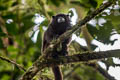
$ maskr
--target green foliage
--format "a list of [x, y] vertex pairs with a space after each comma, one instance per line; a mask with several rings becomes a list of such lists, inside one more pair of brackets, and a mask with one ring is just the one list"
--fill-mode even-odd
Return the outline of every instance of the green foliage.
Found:
[[[104, 22], [104, 26], [99, 26], [99, 25], [96, 27], [93, 26], [89, 24], [88, 25], [87, 27], [89, 31], [94, 38], [95, 39], [102, 42], [106, 44], [111, 44], [109, 43], [113, 44], [114, 42], [115, 41], [111, 41], [110, 38], [112, 34], [110, 33], [112, 33], [112, 29], [114, 29], [114, 27], [113, 27], [111, 22], [109, 21], [105, 23]], [[104, 38], [103, 36], [104, 34]]]
[[82, 7], [87, 9], [94, 8], [99, 8], [99, 7], [103, 1], [104, 0], [74, 0], [76, 1], [71, 1], [71, 3]]
[[[82, 80], [104, 80], [105, 78], [95, 69], [89, 66], [81, 64], [82, 65], [76, 64], [78, 65], [74, 65], [74, 71], [67, 77], [64, 79], [69, 80], [79, 79], [80, 78]], [[65, 68], [69, 70], [67, 71], [73, 70], [73, 68], [70, 67], [68, 68], [69, 67]], [[75, 75], [76, 78], [74, 78]], [[76, 66], [77, 66], [77, 67], [76, 68]], [[77, 77], [78, 77], [78, 78], [77, 79]]]
[[[0, 56], [5, 56], [11, 59], [24, 66], [24, 68], [28, 69], [33, 63], [42, 53], [41, 54], [42, 37], [44, 32], [44, 28], [47, 28], [50, 22], [50, 20], [51, 16], [57, 13], [70, 13], [70, 17], [71, 17], [75, 16], [74, 11], [68, 9], [74, 8], [76, 11], [79, 19], [83, 18], [86, 14], [83, 13], [88, 13], [96, 9], [100, 7], [104, 0], [0, 0]], [[104, 26], [100, 26], [97, 22], [96, 26], [93, 26], [89, 24], [87, 26], [88, 29], [93, 38], [106, 44], [114, 44], [115, 40], [113, 41], [110, 40], [111, 35], [115, 35], [113, 34], [112, 33], [114, 29], [117, 33], [120, 33], [120, 22], [119, 24], [120, 18], [120, 10], [118, 9], [110, 9], [109, 7], [110, 13], [109, 15], [105, 12], [99, 15], [95, 18], [96, 22], [99, 18], [103, 18], [107, 21], [102, 25]], [[0, 80], [18, 80], [18, 79], [24, 72], [12, 64], [11, 64], [0, 59]], [[87, 66], [83, 64], [81, 67], [77, 68], [74, 72], [83, 80], [104, 80], [104, 77], [99, 73], [92, 67]], [[49, 69], [44, 69], [41, 74], [38, 75], [44, 78], [53, 78], [53, 76], [50, 71]], [[41, 15], [44, 16], [44, 20], [41, 22], [37, 24], [35, 24], [35, 15], [36, 13]], [[102, 61], [109, 67], [111, 65], [115, 66], [114, 62], [113, 64], [113, 59], [109, 59], [105, 61], [107, 62]], [[72, 70], [75, 66], [71, 66], [69, 69], [65, 67], [64, 71], [68, 72]], [[39, 32], [35, 38], [37, 39], [34, 42], [33, 38], [36, 34], [37, 30]], [[72, 80], [76, 80], [71, 76], [67, 79]], [[38, 29], [34, 29], [36, 25]], [[38, 2], [41, 1], [42, 5]], [[77, 33], [81, 34], [80, 31]], [[117, 4], [120, 4], [120, 0], [119, 3]], [[35, 78], [38, 79], [38, 77]], [[102, 15], [104, 14], [105, 16]]]
[[0, 40], [0, 49], [3, 48], [4, 45], [3, 44], [1, 38]]
[[58, 5], [59, 7], [61, 3], [66, 3], [67, 0], [47, 0], [47, 2], [51, 4], [52, 6], [52, 4], [58, 7]]
[[8, 31], [10, 35], [16, 35], [18, 31], [17, 26], [17, 24], [15, 23], [9, 23], [11, 24], [6, 23], [6, 26], [5, 24], [7, 31]]
[[119, 28], [120, 24], [119, 22], [120, 20], [120, 14], [119, 16], [120, 12], [119, 10], [113, 10], [115, 11], [110, 14], [111, 15], [105, 16], [105, 19], [111, 21], [112, 24], [117, 31], [119, 34], [120, 32], [120, 26]]

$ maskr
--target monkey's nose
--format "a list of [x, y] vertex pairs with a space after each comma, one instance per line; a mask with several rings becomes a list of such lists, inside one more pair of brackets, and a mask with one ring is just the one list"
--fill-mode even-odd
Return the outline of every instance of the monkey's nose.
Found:
[[59, 17], [57, 20], [58, 23], [65, 22], [65, 19], [63, 17]]

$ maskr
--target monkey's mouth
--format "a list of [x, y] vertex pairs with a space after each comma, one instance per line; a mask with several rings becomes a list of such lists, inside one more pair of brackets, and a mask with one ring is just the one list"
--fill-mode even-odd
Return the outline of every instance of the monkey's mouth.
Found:
[[60, 16], [57, 20], [58, 24], [59, 23], [65, 22], [65, 18], [61, 17]]

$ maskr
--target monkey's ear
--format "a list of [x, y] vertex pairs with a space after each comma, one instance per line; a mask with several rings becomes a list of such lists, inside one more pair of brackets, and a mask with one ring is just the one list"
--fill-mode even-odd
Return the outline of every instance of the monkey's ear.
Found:
[[69, 18], [71, 18], [70, 14], [65, 15]]
[[70, 14], [67, 14], [68, 17], [70, 17]]
[[56, 16], [52, 16], [53, 20], [55, 17]]

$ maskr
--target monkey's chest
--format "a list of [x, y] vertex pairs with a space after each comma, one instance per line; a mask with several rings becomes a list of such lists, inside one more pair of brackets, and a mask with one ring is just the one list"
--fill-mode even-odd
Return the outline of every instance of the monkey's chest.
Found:
[[65, 32], [66, 32], [67, 29], [63, 27], [64, 28], [60, 27], [57, 27], [55, 31], [55, 32], [57, 35], [61, 35]]

